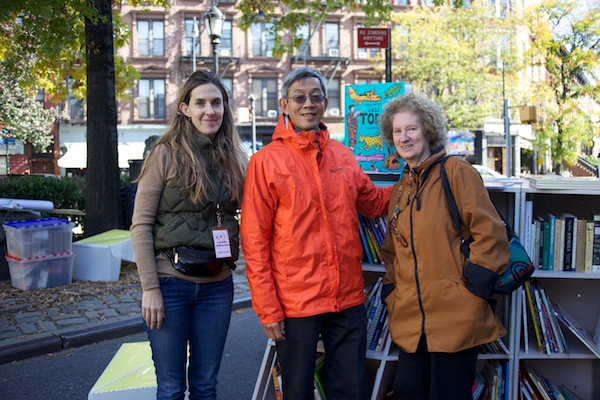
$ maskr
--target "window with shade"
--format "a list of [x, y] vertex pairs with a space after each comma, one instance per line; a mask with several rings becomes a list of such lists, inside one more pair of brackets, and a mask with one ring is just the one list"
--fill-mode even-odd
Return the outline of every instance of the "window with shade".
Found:
[[328, 81], [327, 90], [328, 102], [327, 111], [327, 115], [333, 117], [340, 116], [341, 101], [340, 90], [340, 84], [339, 79], [332, 79]]
[[277, 78], [258, 78], [254, 77], [252, 81], [252, 92], [255, 97], [255, 115], [257, 116], [274, 118], [278, 116], [278, 97]]
[[164, 48], [164, 22], [161, 20], [137, 20], [137, 52], [138, 56], [158, 57], [162, 57], [165, 55]]
[[252, 24], [251, 28], [252, 42], [252, 55], [255, 57], [273, 57], [272, 51], [275, 44], [275, 39], [273, 34], [269, 31], [272, 27], [271, 23], [261, 22]]
[[162, 119], [166, 118], [165, 85], [165, 79], [140, 79], [138, 82], [138, 117], [141, 119]]
[[[185, 36], [185, 45], [184, 54], [189, 56], [193, 54], [192, 49], [193, 38], [192, 34], [193, 30], [193, 20], [194, 19], [190, 18], [185, 20], [184, 26]], [[200, 41], [198, 37], [196, 40], [195, 47], [196, 55], [200, 55]], [[200, 30], [200, 23], [198, 19], [196, 19], [197, 28]]]

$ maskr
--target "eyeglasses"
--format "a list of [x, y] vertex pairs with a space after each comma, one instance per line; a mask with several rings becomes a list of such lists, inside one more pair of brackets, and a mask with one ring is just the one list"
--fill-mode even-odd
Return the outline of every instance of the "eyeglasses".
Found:
[[388, 228], [393, 234], [397, 242], [403, 246], [407, 248], [408, 244], [406, 240], [400, 231], [396, 226], [395, 224], [398, 215], [397, 214], [389, 221], [388, 226]]
[[297, 95], [293, 96], [287, 98], [292, 99], [296, 104], [301, 105], [305, 104], [307, 98], [310, 98], [311, 103], [316, 104], [320, 104], [324, 102], [325, 96], [321, 95], [313, 95], [309, 96], [303, 95]]

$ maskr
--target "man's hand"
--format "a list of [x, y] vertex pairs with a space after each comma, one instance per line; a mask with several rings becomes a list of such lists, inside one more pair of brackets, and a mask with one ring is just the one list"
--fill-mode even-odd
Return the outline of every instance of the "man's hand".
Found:
[[263, 328], [268, 338], [277, 341], [285, 341], [285, 326], [284, 321], [268, 324], [263, 324]]

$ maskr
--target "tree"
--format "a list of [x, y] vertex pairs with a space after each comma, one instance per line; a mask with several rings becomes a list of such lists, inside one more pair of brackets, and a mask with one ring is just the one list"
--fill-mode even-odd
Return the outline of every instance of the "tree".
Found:
[[[122, 226], [117, 150], [116, 92], [123, 93], [135, 75], [134, 69], [124, 64], [113, 51], [115, 42], [119, 46], [130, 34], [116, 12], [113, 19], [113, 0], [4, 0], [0, 5], [0, 60], [7, 71], [20, 71], [19, 87], [26, 89], [44, 88], [58, 99], [64, 98], [70, 90], [81, 98], [87, 96], [87, 128], [88, 151], [86, 205], [86, 236]], [[167, 6], [169, 0], [150, 0], [149, 3]], [[132, 0], [133, 5], [138, 5], [138, 0]]]
[[584, 8], [578, 7], [578, 2], [573, 0], [547, 0], [531, 11], [527, 19], [532, 45], [527, 58], [533, 60], [533, 66], [543, 67], [548, 78], [535, 83], [531, 98], [540, 107], [541, 123], [537, 130], [536, 144], [542, 152], [551, 152], [555, 173], [560, 173], [560, 166], [563, 160], [571, 165], [575, 164], [582, 148], [593, 146], [593, 138], [599, 135], [598, 121], [599, 113], [581, 105], [587, 101], [598, 102], [600, 98], [600, 83], [596, 72], [600, 66], [600, 9], [597, 3]]
[[460, 129], [474, 129], [482, 127], [486, 119], [495, 114], [500, 114], [502, 109], [502, 87], [503, 68], [505, 67], [506, 82], [516, 82], [515, 71], [519, 68], [511, 52], [504, 50], [510, 48], [515, 29], [515, 22], [508, 19], [500, 20], [489, 16], [489, 9], [472, 4], [470, 8], [457, 8], [447, 5], [433, 8], [429, 7], [416, 7], [410, 11], [396, 15], [393, 20], [397, 27], [393, 37], [393, 54], [399, 60], [394, 62], [393, 73], [414, 86], [417, 90], [425, 93], [444, 108], [450, 127]]
[[243, 14], [240, 23], [240, 28], [246, 30], [254, 23], [258, 21], [264, 21], [272, 24], [269, 30], [275, 38], [275, 45], [273, 49], [273, 54], [280, 55], [293, 52], [302, 46], [303, 40], [308, 38], [303, 37], [297, 28], [303, 26], [311, 21], [316, 22], [321, 21], [328, 15], [344, 7], [350, 12], [362, 11], [365, 15], [365, 25], [377, 25], [389, 21], [393, 9], [389, 0], [372, 0], [366, 1], [344, 0], [321, 1], [299, 0], [280, 0], [275, 2], [268, 0], [241, 0], [237, 2], [236, 8]]
[[50, 133], [57, 114], [55, 109], [44, 109], [43, 105], [36, 101], [32, 93], [25, 91], [18, 86], [17, 79], [8, 77], [2, 70], [2, 66], [0, 63], [0, 121], [4, 127], [10, 131], [10, 136], [21, 141], [31, 143], [38, 150], [46, 149], [51, 144], [52, 138]]

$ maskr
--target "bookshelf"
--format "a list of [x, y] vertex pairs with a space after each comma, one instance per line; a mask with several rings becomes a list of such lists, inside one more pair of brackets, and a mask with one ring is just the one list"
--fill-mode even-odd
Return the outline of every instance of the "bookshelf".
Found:
[[[547, 353], [539, 351], [530, 315], [524, 320], [523, 306], [514, 308], [514, 319], [515, 325], [511, 333], [515, 345], [513, 359], [513, 365], [521, 367], [513, 370], [511, 377], [511, 400], [520, 398], [520, 373], [530, 370], [535, 372], [538, 377], [542, 377], [558, 388], [561, 385], [583, 399], [591, 399], [600, 398], [600, 359], [577, 338], [564, 324], [559, 323], [567, 345], [568, 352]], [[598, 324], [600, 320], [600, 273], [573, 271], [537, 269], [533, 276], [536, 282], [547, 294], [552, 303], [556, 303], [576, 320], [592, 338], [600, 328]], [[556, 186], [546, 189], [532, 187], [527, 180], [523, 180], [519, 218], [523, 223], [518, 232], [524, 239], [529, 221], [526, 203], [530, 202], [531, 216], [543, 218], [549, 214], [560, 216], [565, 213], [569, 213], [580, 219], [590, 220], [593, 214], [600, 214], [600, 191], [597, 187], [585, 188], [563, 188]], [[527, 297], [526, 290], [520, 289], [514, 293], [514, 304], [523, 304]]]
[[[478, 371], [497, 370], [501, 366], [504, 385], [502, 390], [508, 393], [508, 399], [515, 399], [519, 397], [510, 397], [515, 381], [513, 377], [514, 354], [516, 346], [513, 337], [517, 316], [511, 305], [521, 303], [515, 303], [516, 291], [507, 296], [496, 296], [498, 300], [496, 312], [509, 332], [506, 337], [502, 338], [508, 352], [502, 351], [495, 353], [480, 354], [478, 362]], [[367, 378], [366, 387], [369, 392], [367, 398], [374, 400], [385, 400], [387, 393], [391, 390], [396, 367], [398, 350], [388, 336], [382, 351], [367, 350], [366, 373]], [[491, 199], [507, 221], [513, 222], [515, 231], [520, 233], [521, 219], [515, 217], [522, 214], [522, 190], [523, 180], [511, 178], [486, 183]], [[266, 347], [253, 395], [251, 400], [275, 400], [275, 394], [272, 382], [272, 369], [276, 362], [275, 342], [269, 341]], [[385, 272], [384, 265], [371, 263], [363, 262], [363, 274], [366, 287], [373, 285]]]

